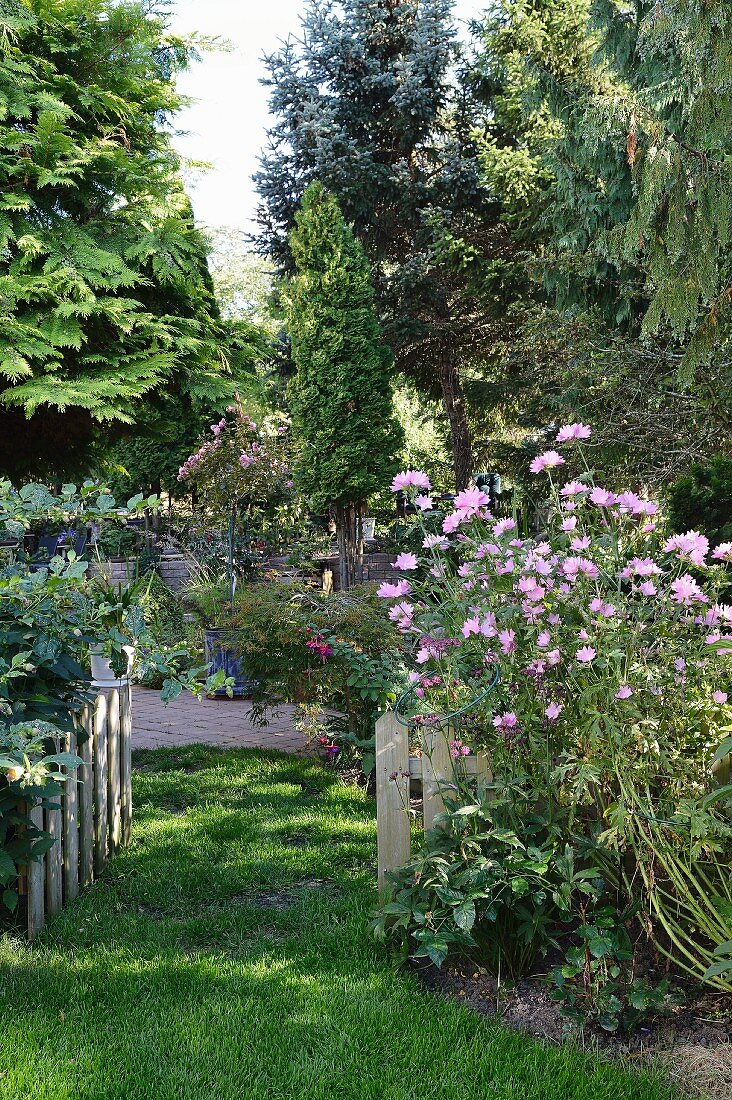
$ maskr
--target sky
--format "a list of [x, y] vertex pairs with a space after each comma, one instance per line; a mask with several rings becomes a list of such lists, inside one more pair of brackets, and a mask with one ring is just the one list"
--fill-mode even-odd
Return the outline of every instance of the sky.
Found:
[[[172, 30], [180, 34], [196, 33], [227, 40], [234, 48], [229, 52], [209, 52], [187, 72], [179, 76], [179, 90], [194, 102], [176, 117], [177, 135], [174, 142], [179, 154], [189, 162], [205, 162], [212, 167], [207, 171], [196, 168], [186, 169], [186, 184], [198, 222], [207, 226], [251, 230], [257, 201], [251, 177], [257, 169], [257, 159], [265, 143], [265, 132], [268, 126], [267, 89], [258, 83], [264, 72], [261, 56], [274, 50], [289, 34], [297, 32], [305, 0], [174, 0]], [[475, 18], [486, 6], [485, 0], [455, 0], [455, 14], [460, 21]]]

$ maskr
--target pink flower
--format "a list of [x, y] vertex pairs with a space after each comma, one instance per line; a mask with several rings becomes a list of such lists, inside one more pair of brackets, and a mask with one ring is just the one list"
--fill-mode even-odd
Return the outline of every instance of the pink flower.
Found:
[[461, 631], [465, 638], [468, 638], [472, 635], [478, 635], [480, 632], [480, 619], [476, 616], [467, 618], [462, 626]]
[[579, 481], [575, 480], [565, 484], [560, 491], [561, 497], [570, 498], [576, 496], [587, 491], [589, 487], [586, 485]]
[[490, 502], [489, 496], [484, 492], [477, 488], [469, 488], [457, 494], [454, 500], [455, 509], [464, 513], [469, 517], [477, 515], [481, 508], [487, 506]]
[[579, 649], [576, 654], [576, 659], [582, 663], [591, 663], [596, 656], [596, 650], [590, 646], [586, 646]]
[[396, 598], [407, 595], [411, 592], [411, 585], [405, 578], [395, 583], [386, 582], [382, 583], [377, 591], [377, 595], [382, 598]]
[[634, 557], [627, 564], [619, 575], [626, 580], [634, 576], [649, 577], [662, 573], [660, 568], [651, 557], [644, 558]]
[[551, 634], [547, 631], [542, 631], [537, 638], [537, 646], [540, 648], [547, 648], [551, 643]]
[[671, 582], [670, 587], [672, 591], [674, 601], [680, 605], [689, 606], [694, 602], [700, 602], [704, 603], [708, 602], [707, 598], [702, 591], [694, 578], [687, 574]]
[[534, 458], [530, 465], [530, 469], [532, 473], [539, 473], [546, 469], [550, 469], [565, 464], [565, 459], [556, 451], [550, 450]]
[[577, 517], [568, 517], [562, 521], [561, 528], [563, 532], [568, 533], [574, 531], [577, 525]]
[[712, 698], [715, 703], [719, 705], [724, 705], [727, 701], [728, 697], [727, 693], [720, 690], [718, 690], [713, 693]]
[[639, 585], [639, 589], [642, 594], [646, 596], [652, 596], [658, 593], [653, 581], [649, 580], [643, 582]]
[[417, 569], [419, 564], [416, 555], [412, 553], [400, 553], [392, 564], [393, 567], [400, 570], [409, 571]]
[[516, 528], [516, 524], [514, 520], [509, 518], [504, 518], [495, 523], [492, 530], [495, 537], [498, 538], [508, 532], [512, 531]]
[[578, 556], [570, 557], [566, 558], [561, 567], [564, 574], [568, 579], [572, 580], [577, 578], [579, 574], [583, 574], [591, 579], [596, 579], [600, 573], [597, 565], [588, 559]]
[[505, 656], [516, 650], [516, 645], [515, 641], [516, 635], [512, 629], [506, 629], [497, 633], [498, 641]]
[[625, 684], [626, 685], [621, 685], [615, 695], [615, 698], [621, 700], [627, 699], [633, 695], [633, 689], [629, 685]]
[[559, 649], [554, 649], [547, 652], [545, 656], [546, 661], [549, 666], [553, 667], [561, 663], [561, 654]]
[[414, 613], [414, 606], [406, 602], [402, 602], [393, 606], [389, 612], [389, 618], [396, 623], [400, 630], [405, 631], [411, 627]]
[[732, 561], [732, 542], [728, 542], [717, 545], [712, 554], [712, 557], [717, 560], [721, 560]]
[[512, 712], [506, 712], [501, 715], [496, 715], [493, 719], [493, 724], [497, 729], [516, 728], [518, 721], [516, 714]]
[[610, 507], [616, 503], [617, 498], [615, 494], [600, 487], [595, 487], [591, 490], [589, 500], [598, 507]]
[[676, 553], [676, 556], [682, 560], [687, 560], [699, 566], [704, 565], [709, 548], [709, 540], [698, 532], [692, 530], [685, 533], [673, 536], [666, 541], [663, 548], [666, 553]]
[[677, 658], [674, 662], [674, 667], [676, 671], [681, 672], [686, 668], [686, 661], [682, 658]]
[[432, 535], [427, 535], [423, 541], [422, 545], [424, 549], [435, 549], [444, 550], [448, 549], [450, 544], [447, 539], [439, 535], [434, 534]]
[[572, 538], [570, 543], [571, 549], [578, 553], [588, 549], [590, 547], [591, 541], [590, 536], [586, 535], [584, 536]]
[[589, 426], [579, 423], [573, 423], [560, 427], [555, 442], [560, 444], [577, 440], [581, 440], [589, 438], [592, 434]]
[[411, 471], [407, 470], [397, 474], [394, 478], [391, 485], [391, 491], [394, 492], [411, 488], [419, 488], [429, 491], [431, 487], [430, 479], [426, 474], [420, 471]]
[[455, 532], [459, 526], [466, 522], [468, 517], [463, 513], [459, 511], [454, 511], [446, 516], [443, 521], [442, 527], [444, 534], [451, 534]]
[[431, 496], [419, 494], [415, 498], [414, 503], [421, 511], [429, 511], [433, 509], [433, 504]]
[[547, 718], [552, 722], [556, 721], [563, 709], [563, 704], [555, 702], [550, 702], [544, 712]]

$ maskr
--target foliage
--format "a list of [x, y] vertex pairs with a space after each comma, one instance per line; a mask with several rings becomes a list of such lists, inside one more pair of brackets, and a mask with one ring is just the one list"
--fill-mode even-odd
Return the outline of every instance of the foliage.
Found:
[[114, 559], [128, 559], [134, 555], [139, 546], [141, 533], [138, 529], [121, 524], [112, 522], [105, 524], [94, 542], [94, 548], [99, 557], [105, 560]]
[[670, 992], [670, 982], [666, 978], [655, 986], [629, 975], [627, 965], [633, 958], [632, 943], [626, 927], [626, 915], [617, 913], [614, 906], [597, 907], [589, 916], [585, 910], [575, 934], [578, 943], [566, 950], [564, 963], [553, 971], [554, 988], [553, 995], [567, 1019], [576, 1023], [597, 1022], [605, 1031], [632, 1030], [650, 1015], [656, 1016], [668, 1010], [676, 998]]
[[[16, 902], [12, 885], [20, 863], [39, 858], [54, 840], [46, 831], [31, 824], [27, 812], [35, 803], [48, 804], [63, 779], [58, 764], [73, 770], [78, 760], [52, 747], [74, 729], [74, 713], [92, 698], [88, 665], [89, 649], [101, 650], [119, 671], [127, 668], [127, 647], [136, 646], [138, 668], [146, 675], [156, 674], [163, 682], [161, 696], [168, 700], [186, 689], [200, 695], [205, 688], [199, 681], [205, 669], [191, 667], [190, 655], [179, 645], [161, 651], [147, 630], [138, 598], [138, 585], [150, 585], [149, 578], [126, 588], [114, 588], [103, 576], [87, 579], [89, 562], [77, 559], [73, 550], [53, 556], [47, 565], [34, 566], [17, 547], [4, 550], [5, 560], [0, 567], [0, 884], [5, 885], [4, 904], [13, 908]], [[135, 514], [157, 502], [137, 497], [121, 510], [105, 489], [88, 482], [80, 490], [68, 484], [59, 495], [42, 485], [27, 485], [16, 491], [8, 482], [0, 482], [0, 525], [19, 540], [26, 529], [44, 520], [77, 528], [93, 519], [101, 522]], [[219, 686], [222, 676], [206, 684]]]
[[449, 424], [454, 471], [458, 489], [466, 485], [472, 469], [471, 443], [460, 375], [467, 361], [483, 359], [497, 313], [495, 301], [476, 292], [469, 272], [477, 254], [487, 251], [492, 262], [504, 242], [493, 234], [497, 211], [482, 185], [473, 133], [482, 107], [471, 97], [469, 84], [452, 76], [464, 66], [457, 47], [450, 0], [350, 0], [337, 6], [326, 0], [312, 0], [301, 18], [301, 33], [267, 58], [270, 110], [275, 119], [256, 180], [261, 198], [259, 247], [284, 271], [292, 271], [294, 259], [288, 240], [303, 193], [316, 180], [335, 196], [374, 268], [379, 316], [398, 368], [442, 401]]
[[678, 478], [668, 489], [668, 519], [671, 530], [680, 533], [691, 528], [699, 530], [714, 542], [724, 542], [732, 539], [732, 459], [719, 455], [705, 464], [694, 464], [686, 475]]
[[54, 837], [32, 820], [29, 811], [30, 807], [55, 808], [59, 804], [54, 801], [66, 781], [76, 782], [72, 772], [83, 762], [76, 754], [49, 750], [59, 733], [57, 726], [43, 722], [22, 722], [10, 725], [0, 722], [0, 831], [0, 882], [2, 907], [14, 911], [18, 903], [17, 881], [21, 868], [33, 860], [39, 859], [55, 842]]
[[307, 190], [290, 242], [298, 274], [289, 283], [286, 294], [288, 321], [297, 373], [290, 386], [290, 400], [295, 430], [302, 444], [297, 473], [300, 487], [320, 512], [335, 504], [360, 502], [385, 485], [395, 471], [394, 453], [402, 438], [393, 417], [390, 377], [391, 356], [381, 341], [374, 313], [369, 265], [358, 242], [344, 222], [335, 199], [316, 184]]
[[391, 381], [391, 355], [381, 339], [375, 315], [369, 265], [362, 248], [344, 222], [336, 200], [317, 183], [307, 189], [290, 241], [297, 272], [286, 286], [286, 311], [296, 373], [288, 389], [294, 428], [301, 449], [296, 474], [300, 489], [318, 512], [334, 506], [338, 512], [338, 531], [341, 542], [341, 584], [347, 588], [353, 583], [359, 520], [367, 497], [387, 485], [396, 468], [395, 457], [402, 440], [401, 428], [394, 417]]
[[518, 787], [507, 793], [482, 784], [473, 794], [462, 780], [458, 797], [447, 796], [439, 827], [427, 834], [423, 850], [404, 868], [393, 874], [394, 896], [382, 909], [374, 927], [377, 937], [397, 945], [403, 957], [429, 958], [439, 968], [454, 951], [461, 950], [495, 975], [515, 978], [530, 970], [538, 954], [544, 955], [555, 942], [557, 924], [568, 916], [574, 889], [590, 890], [588, 880], [596, 871], [575, 872], [572, 848], [562, 845], [561, 824], [543, 816], [536, 807], [522, 801]]
[[[572, 828], [588, 839], [595, 837], [616, 856], [615, 873], [608, 879], [628, 905], [636, 901], [656, 947], [671, 957], [677, 967], [701, 979], [710, 965], [715, 947], [730, 938], [730, 786], [718, 765], [731, 749], [723, 734], [728, 722], [732, 609], [714, 599], [726, 573], [719, 565], [732, 555], [729, 542], [710, 552], [708, 540], [695, 530], [664, 539], [655, 504], [630, 492], [617, 494], [595, 484], [588, 470], [555, 488], [553, 470], [582, 471], [587, 425], [575, 424], [561, 427], [555, 440], [567, 453], [549, 450], [532, 460], [532, 473], [550, 478], [545, 528], [535, 539], [519, 538], [514, 519], [491, 520], [487, 495], [476, 489], [460, 494], [442, 524], [443, 535], [426, 536], [423, 554], [404, 553], [396, 561], [405, 578], [379, 590], [394, 602], [390, 615], [413, 645], [417, 669], [411, 673], [421, 725], [442, 724], [441, 715], [468, 706], [460, 737], [488, 750], [496, 780], [508, 786], [517, 771], [531, 777], [535, 803], [553, 817], [569, 812]], [[394, 488], [419, 489], [422, 508], [428, 508], [426, 476], [410, 471], [395, 478]], [[712, 984], [726, 989], [727, 981], [717, 975]]]
[[307, 725], [341, 751], [355, 749], [365, 773], [373, 768], [374, 728], [378, 712], [394, 701], [404, 676], [399, 638], [371, 589], [356, 589], [346, 593], [325, 594], [315, 589], [290, 584], [258, 583], [238, 589], [230, 637], [232, 647], [242, 656], [249, 676], [258, 683], [253, 699], [263, 708], [271, 708], [283, 701], [302, 705], [308, 719]]
[[[71, 409], [70, 419], [89, 438], [94, 421], [134, 421], [142, 398], [156, 390], [178, 391], [189, 402], [227, 400], [262, 344], [252, 325], [221, 322], [206, 265], [207, 244], [195, 227], [189, 203], [178, 177], [179, 164], [165, 125], [182, 103], [174, 81], [191, 56], [193, 45], [169, 34], [162, 8], [131, 1], [73, 0], [60, 6], [51, 0], [7, 0], [0, 12], [0, 83], [4, 90], [0, 145], [0, 264], [2, 328], [0, 379], [4, 407], [30, 416], [36, 447], [26, 460], [65, 462], [64, 449], [45, 452], [44, 426]], [[5, 429], [19, 426], [11, 411]], [[17, 459], [9, 447], [6, 468]]]

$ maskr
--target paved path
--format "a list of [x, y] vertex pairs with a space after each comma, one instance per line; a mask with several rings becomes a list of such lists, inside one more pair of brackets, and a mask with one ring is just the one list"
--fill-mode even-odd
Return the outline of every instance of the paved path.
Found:
[[161, 702], [159, 691], [134, 686], [133, 691], [133, 748], [154, 748], [202, 743], [222, 747], [267, 748], [302, 754], [306, 749], [306, 738], [294, 728], [295, 707], [283, 705], [276, 713], [269, 714], [269, 723], [263, 727], [254, 723], [251, 716], [252, 705], [248, 700], [234, 699], [205, 699], [198, 701], [186, 692], [166, 705]]

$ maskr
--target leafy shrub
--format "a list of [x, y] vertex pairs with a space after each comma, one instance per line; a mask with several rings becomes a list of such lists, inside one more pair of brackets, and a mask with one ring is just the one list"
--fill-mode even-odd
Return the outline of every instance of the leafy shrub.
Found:
[[140, 534], [135, 528], [113, 523], [106, 523], [94, 543], [95, 552], [103, 559], [128, 559], [136, 553], [140, 539]]
[[353, 749], [368, 773], [373, 765], [374, 725], [379, 711], [394, 701], [404, 677], [400, 636], [390, 622], [372, 588], [354, 589], [347, 593], [326, 593], [298, 585], [263, 583], [244, 586], [237, 591], [235, 608], [231, 621], [230, 644], [244, 660], [248, 675], [259, 683], [254, 698], [263, 708], [281, 701], [300, 704], [309, 715], [330, 709], [338, 713], [324, 716], [320, 723], [327, 742], [343, 752], [343, 760]]
[[[442, 716], [465, 706], [471, 714], [460, 735], [488, 752], [496, 782], [509, 789], [518, 775], [533, 788], [529, 802], [589, 844], [596, 836], [613, 855], [606, 875], [622, 910], [638, 901], [643, 925], [678, 968], [721, 989], [731, 988], [727, 974], [713, 968], [715, 949], [732, 938], [732, 885], [730, 877], [732, 787], [719, 764], [730, 749], [723, 735], [731, 717], [727, 693], [732, 669], [732, 608], [717, 599], [732, 545], [724, 542], [711, 551], [708, 539], [696, 530], [665, 538], [656, 504], [630, 492], [615, 494], [594, 483], [590, 473], [556, 487], [552, 479], [566, 459], [554, 449], [534, 459], [531, 471], [549, 480], [545, 530], [535, 539], [520, 538], [514, 519], [493, 520], [485, 493], [473, 488], [458, 495], [439, 532], [426, 534], [418, 551], [398, 556], [403, 580], [382, 585], [379, 593], [392, 602], [390, 614], [412, 649], [416, 667], [411, 674], [420, 722], [443, 726]], [[428, 478], [417, 471], [397, 476], [393, 487], [415, 494], [415, 503], [434, 521]], [[556, 443], [574, 445], [591, 434], [585, 425], [567, 425], [559, 431]], [[514, 832], [527, 849], [530, 842], [519, 823]], [[499, 668], [499, 685], [487, 691]], [[577, 847], [568, 832], [564, 842]]]

